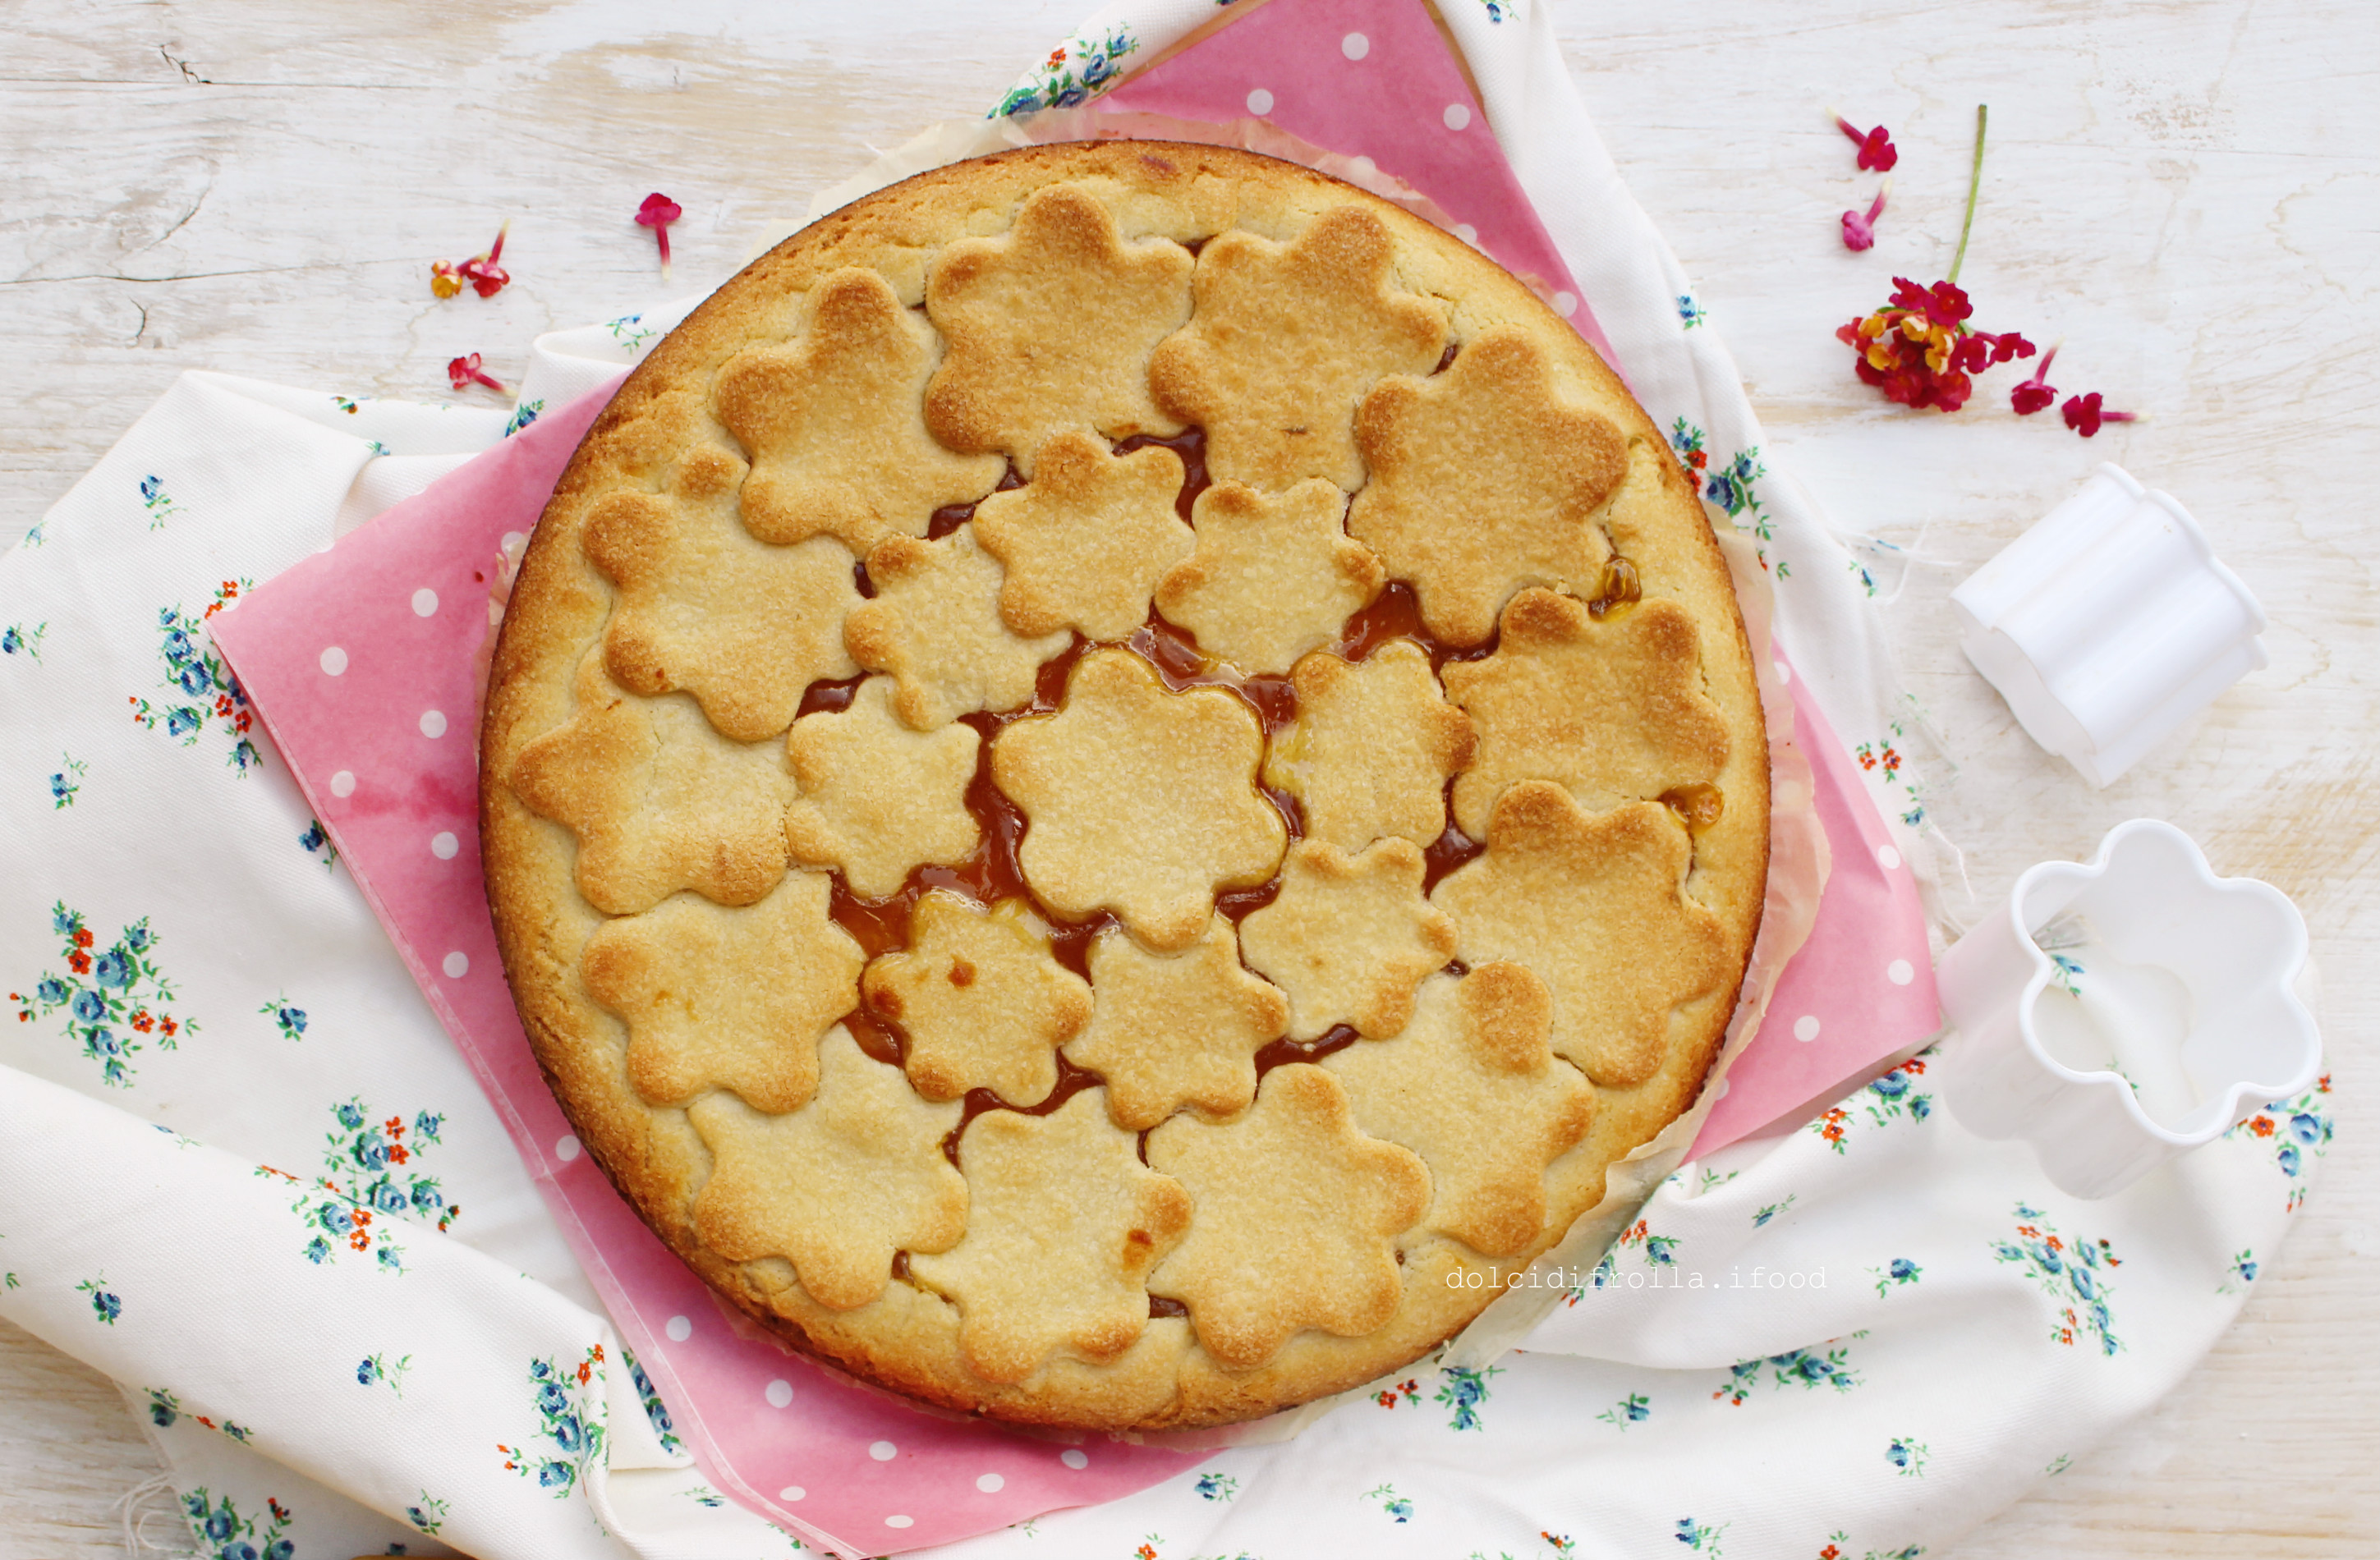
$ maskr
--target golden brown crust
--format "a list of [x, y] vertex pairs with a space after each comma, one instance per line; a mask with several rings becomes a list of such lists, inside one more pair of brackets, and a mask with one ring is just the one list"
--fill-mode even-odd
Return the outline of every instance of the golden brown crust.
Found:
[[730, 1089], [763, 1113], [788, 1113], [807, 1104], [816, 1091], [818, 1046], [829, 1029], [855, 1007], [865, 954], [828, 913], [831, 885], [822, 874], [790, 873], [766, 899], [748, 909], [726, 909], [694, 896], [677, 895], [651, 912], [604, 922], [588, 941], [582, 968], [588, 993], [598, 1004], [618, 1015], [628, 1030], [626, 1070], [638, 1094], [655, 1105], [682, 1106], [710, 1087]]
[[1196, 553], [1165, 575], [1155, 592], [1155, 603], [1168, 620], [1191, 630], [1202, 652], [1252, 676], [1286, 671], [1304, 654], [1336, 640], [1347, 618], [1375, 599], [1386, 579], [1377, 557], [1343, 534], [1344, 495], [1331, 483], [1316, 478], [1272, 496], [1228, 481], [1210, 488], [1195, 502]]
[[710, 1094], [690, 1106], [688, 1114], [716, 1163], [691, 1209], [696, 1233], [709, 1249], [732, 1261], [788, 1260], [807, 1293], [830, 1309], [849, 1311], [878, 1298], [889, 1280], [895, 1251], [941, 1252], [957, 1244], [966, 1225], [966, 1185], [941, 1152], [941, 1141], [957, 1123], [958, 1107], [927, 1104], [908, 1089], [898, 1071], [868, 1058], [844, 1030], [837, 1029], [819, 1047], [819, 1094], [811, 1107], [782, 1115], [762, 1115], [729, 1094]]
[[836, 867], [862, 898], [883, 899], [894, 894], [914, 866], [961, 861], [976, 849], [981, 830], [964, 801], [977, 766], [980, 737], [972, 728], [953, 724], [922, 734], [899, 720], [893, 713], [892, 681], [879, 676], [862, 683], [845, 710], [806, 715], [794, 722], [785, 741], [786, 761], [800, 793], [784, 815], [787, 840], [792, 857], [809, 865]]
[[1279, 865], [1287, 839], [1281, 818], [1252, 787], [1263, 748], [1259, 725], [1242, 702], [1216, 689], [1169, 692], [1148, 663], [1125, 651], [1102, 649], [1082, 658], [1068, 679], [1065, 706], [1058, 714], [1016, 721], [992, 745], [992, 777], [1029, 820], [1019, 859], [1027, 880], [1047, 904], [1070, 920], [1110, 910], [1154, 950], [1177, 951], [1196, 939], [1207, 926], [1218, 889], [1263, 883]]
[[1114, 1360], [1139, 1340], [1149, 1320], [1145, 1285], [1151, 1269], [1176, 1246], [1191, 1223], [1192, 1204], [1181, 1183], [1141, 1164], [1133, 1137], [1111, 1125], [1099, 1090], [1093, 1088], [1044, 1118], [993, 1111], [975, 1119], [961, 1138], [960, 1155], [970, 1200], [966, 1236], [945, 1255], [917, 1257], [911, 1266], [920, 1281], [951, 1297], [961, 1313], [960, 1348], [968, 1367], [987, 1382], [1006, 1385], [1025, 1381], [1061, 1346], [1092, 1361]]
[[1188, 317], [1191, 256], [1178, 245], [1156, 239], [1124, 243], [1109, 206], [1077, 185], [1053, 185], [1025, 199], [1007, 235], [955, 241], [943, 249], [929, 274], [926, 312], [950, 342], [949, 354], [925, 393], [927, 424], [945, 446], [964, 453], [1003, 451], [1030, 473], [1047, 439], [1062, 429], [1087, 427], [1111, 439], [1178, 429], [1152, 399], [1146, 369], [1150, 351]]
[[1439, 977], [1425, 984], [1414, 1020], [1395, 1040], [1334, 1053], [1322, 1064], [1342, 1081], [1364, 1131], [1414, 1147], [1432, 1171], [1435, 1196], [1427, 1224], [1487, 1256], [1512, 1256], [1536, 1241], [1548, 1222], [1545, 1168], [1583, 1140], [1594, 1117], [1595, 1091], [1578, 1070], [1553, 1056], [1548, 1042], [1553, 1008], [1546, 985], [1522, 964], [1488, 961], [1458, 979]]
[[1402, 377], [1386, 380], [1365, 398], [1356, 414], [1356, 440], [1373, 478], [1350, 508], [1348, 533], [1378, 552], [1391, 576], [1413, 581], [1429, 630], [1456, 646], [1485, 642], [1504, 602], [1522, 586], [1543, 585], [1594, 594], [1611, 548], [1591, 517], [1620, 488], [1628, 466], [1624, 435], [1607, 416], [1576, 407], [1556, 389], [1544, 344], [1520, 333], [1501, 333], [1464, 346], [1448, 370], [1428, 380]]
[[1681, 1010], [1725, 986], [1734, 967], [1723, 925], [1682, 891], [1693, 846], [1686, 827], [1662, 804], [1639, 802], [1599, 815], [1586, 815], [1566, 791], [1547, 781], [1530, 780], [1506, 790], [1495, 807], [1483, 856], [1449, 876], [1431, 898], [1454, 914], [1465, 963], [1508, 959], [1535, 970], [1553, 992], [1552, 1046], [1602, 1085], [1640, 1083], [1657, 1069]]
[[1095, 1004], [1089, 1028], [1065, 1049], [1069, 1061], [1106, 1077], [1110, 1109], [1118, 1126], [1136, 1131], [1153, 1128], [1184, 1106], [1208, 1119], [1225, 1118], [1245, 1107], [1255, 1096], [1257, 1052], [1283, 1033], [1289, 1018], [1289, 1001], [1279, 989], [1244, 968], [1232, 924], [1217, 914], [1198, 941], [1175, 955], [1151, 953], [1122, 928], [1108, 928], [1095, 937], [1087, 959]]
[[1354, 854], [1322, 840], [1304, 840], [1290, 850], [1275, 901], [1247, 916], [1241, 925], [1243, 954], [1250, 968], [1279, 985], [1289, 997], [1291, 1037], [1310, 1040], [1344, 1022], [1370, 1040], [1397, 1034], [1411, 1018], [1415, 987], [1455, 955], [1455, 925], [1423, 896], [1426, 864], [1422, 850], [1407, 840], [1386, 838]]
[[1327, 212], [1287, 246], [1243, 231], [1220, 235], [1201, 249], [1194, 280], [1193, 320], [1157, 347], [1148, 374], [1159, 402], [1181, 420], [1206, 428], [1208, 466], [1218, 481], [1278, 490], [1312, 477], [1351, 492], [1365, 481], [1353, 433], [1354, 406], [1366, 389], [1390, 374], [1423, 375], [1433, 369], [1449, 337], [1444, 303], [1394, 286], [1395, 240], [1378, 212], [1348, 204]]
[[1145, 448], [1119, 457], [1104, 442], [1080, 430], [1065, 430], [1045, 442], [1033, 480], [1021, 489], [994, 494], [978, 506], [974, 525], [978, 541], [1006, 571], [1000, 597], [1001, 617], [1015, 634], [1033, 637], [1072, 627], [1097, 640], [1123, 640], [1144, 623], [1153, 591], [1171, 567], [1192, 551], [1196, 540], [1173, 509], [1184, 476], [1179, 457], [1165, 449]]
[[854, 659], [868, 671], [892, 673], [898, 683], [893, 707], [905, 724], [929, 732], [973, 710], [1014, 708], [1031, 698], [1038, 666], [1066, 647], [1070, 637], [1062, 632], [1024, 638], [1007, 627], [998, 610], [1002, 567], [977, 543], [972, 523], [934, 542], [899, 535], [879, 543], [867, 556], [867, 571], [878, 595], [853, 607], [844, 623], [844, 638]]
[[1304, 811], [1307, 837], [1358, 851], [1378, 838], [1397, 837], [1426, 846], [1438, 839], [1446, 826], [1445, 784], [1472, 763], [1475, 740], [1471, 719], [1449, 704], [1424, 650], [1410, 639], [1381, 646], [1357, 665], [1319, 651], [1298, 661], [1292, 674], [1299, 713], [1267, 752], [1266, 780], [1296, 796]]
[[1015, 1107], [1039, 1105], [1057, 1084], [1056, 1051], [1080, 1033], [1092, 1016], [1090, 987], [1051, 960], [1048, 937], [1024, 901], [1011, 899], [987, 910], [962, 894], [938, 889], [921, 897], [912, 914], [908, 948], [871, 963], [861, 982], [872, 1010], [901, 1026], [909, 1040], [904, 1066], [911, 1084], [925, 1099], [954, 1100], [973, 1089], [987, 1088]]
[[[1297, 168], [1217, 148], [1122, 143], [1042, 147], [925, 175], [833, 214], [757, 262], [656, 348], [591, 429], [538, 528], [503, 633], [483, 729], [483, 861], [507, 972], [536, 1055], [590, 1154], [656, 1230], [713, 1288], [801, 1348], [917, 1399], [1026, 1424], [1155, 1429], [1240, 1420], [1375, 1379], [1445, 1340], [1601, 1196], [1605, 1169], [1689, 1103], [1717, 1046], [1758, 917], [1767, 848], [1767, 761], [1749, 657], [1718, 550], [1660, 434], [1573, 331], [1465, 246], [1393, 208]], [[1132, 635], [1161, 582], [1201, 545], [1152, 479], [1141, 542], [1098, 566], [994, 557], [981, 518], [1020, 509], [1020, 490], [990, 497], [1003, 454], [1053, 494], [1044, 447], [1072, 435], [1090, 473], [1179, 466], [1169, 450], [1113, 455], [1109, 441], [1176, 429], [1188, 398], [1228, 386], [1285, 437], [1235, 437], [1230, 407], [1202, 414], [1214, 473], [1276, 496], [1325, 471], [1307, 457], [1330, 441], [1277, 415], [1212, 328], [1247, 257], [1275, 264], [1353, 345], [1275, 388], [1344, 407], [1361, 526], [1315, 555], [1378, 554], [1447, 643], [1484, 641], [1513, 597], [1534, 587], [1594, 600], [1612, 550], [1633, 565], [1645, 601], [1673, 603], [1696, 629], [1702, 690], [1724, 732], [1721, 818], [1691, 837], [1654, 805], [1597, 815], [1521, 763], [1481, 805], [1538, 786], [1606, 833], [1664, 913], [1716, 970], [1706, 991], [1672, 1009], [1639, 1081], [1596, 1082], [1585, 1135], [1560, 1147], [1578, 1118], [1516, 977], [1461, 982], [1502, 996], [1439, 1011], [1434, 976], [1396, 1039], [1362, 1040], [1320, 1067], [1257, 1068], [1257, 1095], [1186, 1093], [1149, 1142], [1232, 1143], [1278, 1091], [1319, 1184], [1337, 1185], [1338, 1294], [1288, 1302], [1229, 1284], [1194, 1243], [1295, 1215], [1187, 1186], [1188, 1229], [1158, 1271], [1204, 1275], [1189, 1318], [1146, 1314], [1130, 1339], [1132, 1252], [1068, 1233], [1086, 1264], [1044, 1314], [966, 1340], [967, 1320], [1000, 1312], [1003, 1262], [969, 1258], [965, 1280], [939, 1269], [971, 1230], [966, 1184], [939, 1148], [961, 1117], [830, 1029], [815, 1098], [778, 1116], [751, 1109], [725, 1073], [759, 1064], [731, 1043], [685, 1107], [640, 1096], [631, 1029], [589, 986], [631, 1006], [604, 922], [662, 906], [768, 905], [790, 868], [785, 816], [800, 800], [784, 743], [730, 739], [774, 720], [775, 686], [737, 722], [718, 624], [674, 641], [637, 626], [629, 583], [652, 538], [633, 523], [587, 547], [597, 510], [650, 500], [732, 548], [889, 549], [878, 599], [830, 611], [857, 664], [892, 674], [893, 711], [913, 733], [979, 725], [996, 781], [1003, 744], [1063, 720], [987, 720], [1026, 696], [1023, 664], [1064, 652], [1058, 623], [1027, 639], [982, 596], [905, 616], [906, 567], [965, 544], [923, 538], [934, 504], [985, 501], [972, 523], [978, 592], [1036, 574], [1042, 604], [1082, 597], [1107, 644]], [[1472, 721], [1439, 695], [1424, 647], [1382, 646], [1356, 665], [1328, 642], [1296, 663], [1294, 720], [1266, 748], [1245, 706], [1201, 728], [1230, 762], [1146, 763], [1117, 728], [1107, 772], [1170, 801], [1204, 764], [1224, 837], [1253, 830], [1265, 863], [1228, 865], [1189, 828], [1176, 852], [1201, 889], [1104, 937], [1136, 960], [1196, 959], [1216, 925], [1213, 893], [1273, 873], [1286, 840], [1249, 813], [1257, 756], [1318, 840], [1353, 855], [1387, 838], [1429, 845], [1444, 822], [1443, 782], [1474, 764]], [[1444, 1047], [1442, 1095], [1489, 1098], [1530, 1059], [1509, 1132], [1475, 1162], [1437, 1137], [1443, 1116], [1350, 1104], [1333, 1071], [1385, 1063], [1427, 1035]], [[1548, 991], [1548, 1034], [1572, 1009], [1567, 932], [1518, 959]], [[999, 628], [1002, 669], [929, 659], [966, 610]], [[1431, 316], [1459, 350], [1444, 374], [1416, 357], [1330, 378], [1382, 339], [1417, 356]], [[1112, 1218], [1138, 1187], [1152, 1247], [1165, 1242], [1160, 1164], [1095, 1203]], [[1244, 1023], [1218, 1053], [1246, 1055], [1282, 998], [1248, 974]], [[1067, 1098], [1053, 1119], [1096, 1121], [1083, 1155], [1114, 1156], [1112, 1102]], [[1049, 1143], [1057, 1134], [996, 1109], [975, 1128]], [[1163, 857], [1173, 808], [1123, 824]], [[1456, 873], [1435, 901], [1471, 953]], [[1166, 685], [1154, 697], [1196, 709], [1236, 693]], [[1527, 1160], [1539, 1156], [1540, 1227], [1506, 1253], [1529, 1219]], [[1465, 871], [1504, 873], [1527, 851], [1508, 840]], [[1069, 904], [1121, 900], [1090, 868]], [[1450, 441], [1475, 436], [1494, 459], [1450, 458]], [[1244, 549], [1227, 570], [1259, 568], [1273, 553]], [[619, 683], [604, 663], [614, 628], [623, 643]], [[1483, 470], [1512, 454], [1526, 480]]]
[[1291, 1064], [1268, 1072], [1248, 1112], [1219, 1126], [1182, 1116], [1150, 1132], [1149, 1166], [1182, 1181], [1197, 1211], [1184, 1242], [1150, 1276], [1148, 1292], [1187, 1303], [1201, 1346], [1225, 1367], [1242, 1370], [1267, 1363], [1292, 1335], [1307, 1326], [1349, 1337], [1373, 1332], [1395, 1311], [1401, 1290], [1393, 1238], [1415, 1225], [1427, 1205], [1431, 1180], [1421, 1160], [1407, 1149], [1366, 1136], [1357, 1129], [1343, 1089], [1330, 1074], [1308, 1064]]
[[761, 542], [793, 545], [816, 536], [832, 536], [862, 556], [892, 535], [924, 536], [935, 510], [980, 499], [1001, 479], [1003, 463], [995, 455], [958, 456], [936, 442], [926, 428], [920, 400], [939, 344], [931, 331], [910, 314], [885, 278], [871, 269], [851, 266], [826, 276], [812, 296], [807, 335], [797, 344], [757, 346], [731, 359], [718, 376], [715, 413], [753, 461], [740, 502], [745, 526]]
[[1497, 651], [1484, 660], [1447, 666], [1443, 677], [1448, 696], [1471, 718], [1477, 743], [1473, 763], [1453, 783], [1453, 809], [1458, 827], [1475, 838], [1485, 838], [1494, 801], [1520, 779], [1544, 779], [1561, 783], [1590, 810], [1648, 799], [1717, 780], [1729, 755], [1727, 723], [1704, 690], [1698, 630], [1689, 611], [1667, 599], [1616, 608], [1607, 621], [1597, 621], [1586, 602], [1534, 587], [1515, 597], [1503, 611]]

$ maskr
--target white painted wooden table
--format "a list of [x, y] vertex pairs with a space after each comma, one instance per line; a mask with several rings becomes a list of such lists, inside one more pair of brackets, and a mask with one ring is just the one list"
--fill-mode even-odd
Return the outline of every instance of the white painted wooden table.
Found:
[[[1804, 483], [1839, 526], [1913, 546], [1920, 558], [1890, 611], [1907, 679], [1943, 732], [1931, 805], [1987, 898], [2034, 860], [2082, 855], [2122, 816], [2168, 816], [2200, 839], [2220, 870], [2267, 877], [2305, 909], [2323, 968], [2340, 1131], [2317, 1191], [2215, 1356], [2155, 1413], [1981, 1530], [1960, 1554], [2365, 1555], [2380, 1550], [2380, 1186], [2374, 1028], [2380, 1008], [2380, 633], [2369, 461], [2380, 456], [2374, 324], [2380, 283], [2380, 28], [2354, 0], [1768, 4], [1738, 0], [1662, 7], [1560, 3], [1567, 57], [1621, 168], [1697, 281], [1771, 430], [1770, 465]], [[659, 298], [649, 235], [626, 220], [648, 189], [665, 188], [687, 212], [674, 233], [682, 284], [722, 279], [753, 232], [929, 121], [978, 111], [1075, 24], [1087, 0], [858, 6], [844, 0], [480, 0], [479, 4], [0, 0], [0, 332], [14, 369], [0, 391], [0, 546], [21, 535], [183, 368], [207, 367], [348, 393], [443, 396], [446, 359], [476, 349], [512, 372], [534, 332], [599, 319]], [[2104, 795], [2034, 748], [1954, 647], [1947, 590], [2105, 459], [2113, 457], [2192, 506], [2274, 615], [2273, 664]], [[1899, 412], [1853, 381], [1833, 326], [1878, 305], [1890, 272], [1938, 276], [1955, 236], [1973, 103], [1993, 106], [1985, 205], [1964, 277], [1984, 324], [2067, 343], [2055, 381], [2152, 417], [2087, 442], [2006, 410], [2007, 369], [1959, 417]], [[157, 1465], [103, 1380], [0, 1324], [0, 1558], [115, 1554], [112, 1504]], [[1820, 112], [1889, 124], [1904, 151], [1877, 251], [1853, 258], [1834, 240], [1836, 214], [1871, 186]], [[477, 251], [509, 217], [514, 285], [494, 301], [431, 299], [427, 264]]]

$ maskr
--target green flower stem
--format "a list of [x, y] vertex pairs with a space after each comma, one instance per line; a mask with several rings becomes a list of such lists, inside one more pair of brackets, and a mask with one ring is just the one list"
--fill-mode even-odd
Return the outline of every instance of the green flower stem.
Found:
[[1956, 284], [1962, 267], [1978, 199], [1981, 169], [1984, 156], [1988, 107], [1979, 103], [1976, 117], [1976, 128], [1969, 189], [1959, 246], [1948, 276], [1948, 281]]

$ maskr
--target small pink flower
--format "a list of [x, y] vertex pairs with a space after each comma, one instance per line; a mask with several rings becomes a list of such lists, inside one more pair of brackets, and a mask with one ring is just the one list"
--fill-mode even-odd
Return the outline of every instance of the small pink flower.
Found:
[[1838, 114], [1831, 115], [1837, 127], [1858, 147], [1857, 166], [1864, 171], [1888, 172], [1897, 164], [1898, 150], [1892, 145], [1888, 128], [1880, 124], [1872, 130], [1861, 131]]
[[1874, 224], [1885, 208], [1892, 181], [1888, 177], [1864, 216], [1855, 211], [1846, 211], [1841, 215], [1843, 243], [1848, 249], [1858, 252], [1871, 248], [1875, 242]]
[[497, 237], [490, 250], [465, 261], [455, 268], [456, 275], [470, 283], [479, 296], [484, 298], [492, 296], [511, 281], [509, 274], [498, 265], [508, 233], [509, 222], [501, 227]]
[[450, 360], [447, 369], [453, 388], [458, 392], [474, 381], [508, 396], [510, 392], [503, 382], [484, 371], [482, 356], [477, 352]]
[[490, 249], [461, 262], [434, 261], [431, 267], [433, 295], [442, 300], [457, 296], [467, 283], [482, 297], [492, 297], [512, 280], [499, 263], [510, 225], [504, 223]]
[[660, 191], [646, 196], [635, 217], [637, 224], [653, 228], [657, 237], [662, 274], [665, 280], [670, 272], [671, 253], [668, 225], [683, 217], [683, 208]]
[[2061, 411], [2067, 426], [2087, 439], [2095, 436], [2104, 423], [2138, 421], [2137, 414], [2104, 409], [2101, 393], [2095, 392], [2069, 399], [2062, 405]]
[[2018, 416], [2029, 416], [2049, 406], [2056, 399], [2056, 390], [2046, 382], [2046, 376], [2061, 344], [2055, 344], [2042, 355], [2035, 375], [2013, 387], [2011, 393], [2011, 405]]

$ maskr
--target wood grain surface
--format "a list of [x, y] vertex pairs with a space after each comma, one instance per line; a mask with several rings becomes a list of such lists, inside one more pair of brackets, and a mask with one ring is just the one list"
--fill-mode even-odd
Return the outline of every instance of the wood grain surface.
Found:
[[[1837, 526], [1910, 548], [1917, 562], [1884, 582], [1904, 678], [1940, 733], [1928, 804], [1965, 858], [1944, 908], [1963, 922], [2035, 860], [2082, 857], [2116, 820], [2166, 816], [2199, 839], [2220, 871], [2266, 877], [2305, 910], [2322, 970], [2339, 1133], [2311, 1201], [2216, 1351], [2166, 1403], [1957, 1546], [1958, 1554], [2363, 1555], [2380, 1552], [2380, 1233], [2372, 1098], [2380, 963], [2380, 642], [2367, 461], [2380, 454], [2374, 326], [2380, 279], [2380, 27], [2352, 0], [2003, 0], [1994, 5], [1710, 0], [1692, 9], [1558, 2], [1566, 56], [1622, 173], [1683, 260], [1767, 423], [1769, 466], [1806, 486]], [[1079, 19], [1086, 0], [861, 6], [816, 0], [483, 0], [483, 4], [0, 0], [0, 328], [15, 366], [0, 391], [0, 546], [24, 532], [184, 368], [206, 367], [327, 390], [440, 399], [448, 357], [474, 350], [514, 375], [535, 332], [606, 318], [661, 298], [650, 235], [628, 220], [648, 189], [665, 189], [686, 208], [674, 234], [681, 292], [728, 275], [755, 231], [931, 121], [976, 113]], [[2103, 794], [2034, 746], [1954, 647], [1948, 589], [2080, 482], [2108, 458], [2187, 502], [2272, 613], [2272, 664]], [[1959, 417], [1900, 412], [1854, 382], [1833, 327], [1877, 305], [1892, 272], [1938, 276], [1955, 242], [1974, 103], [1992, 104], [1993, 142], [1965, 283], [1983, 325], [2066, 343], [2054, 381], [2150, 417], [2089, 441], [2006, 409], [2007, 369]], [[114, 1504], [157, 1469], [105, 1380], [0, 1324], [0, 1558], [120, 1554]], [[1821, 111], [1888, 123], [1904, 151], [1875, 253], [1845, 253], [1835, 216], [1872, 189]], [[514, 285], [494, 300], [431, 298], [427, 265], [480, 249], [508, 218]]]

